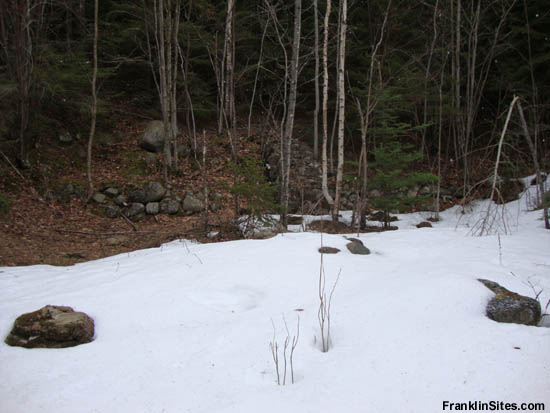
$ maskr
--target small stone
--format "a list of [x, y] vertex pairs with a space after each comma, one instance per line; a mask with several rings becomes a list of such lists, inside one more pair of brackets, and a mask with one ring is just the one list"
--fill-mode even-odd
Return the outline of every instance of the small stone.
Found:
[[126, 206], [127, 204], [127, 198], [123, 195], [119, 195], [115, 197], [114, 202], [116, 205], [121, 206]]
[[340, 250], [340, 249], [332, 247], [321, 247], [317, 250], [322, 254], [336, 254], [341, 251]]
[[159, 212], [159, 203], [157, 202], [150, 202], [146, 204], [145, 209], [146, 214], [151, 215], [157, 215]]
[[118, 189], [113, 187], [108, 187], [103, 193], [112, 198], [117, 196], [118, 194], [119, 196], [119, 191]]
[[84, 253], [82, 252], [71, 252], [73, 253], [68, 253], [66, 254], [67, 258], [78, 259], [85, 259], [86, 257]]
[[109, 218], [117, 218], [120, 214], [121, 211], [119, 207], [114, 205], [107, 205], [105, 209], [105, 215]]
[[427, 221], [424, 221], [416, 225], [417, 228], [431, 228], [433, 227], [431, 223]]
[[188, 194], [187, 194], [183, 201], [182, 206], [183, 209], [186, 213], [191, 214], [195, 213], [200, 212], [204, 209], [204, 207], [203, 203], [199, 200], [193, 197], [192, 193]]
[[123, 235], [115, 235], [117, 236], [110, 237], [105, 240], [105, 244], [109, 246], [115, 246], [123, 244], [127, 242], [129, 238]]
[[131, 203], [144, 203], [146, 194], [142, 188], [138, 188], [129, 192], [128, 197], [128, 201]]
[[176, 199], [164, 198], [160, 203], [160, 211], [161, 213], [170, 215], [177, 214], [179, 210], [179, 203]]
[[59, 142], [63, 144], [71, 144], [73, 141], [73, 139], [70, 133], [68, 132], [67, 132], [60, 134], [58, 137]]
[[92, 199], [97, 203], [104, 203], [106, 199], [106, 197], [105, 195], [98, 192], [97, 192], [93, 195]]
[[128, 218], [136, 216], [139, 214], [143, 213], [145, 209], [145, 206], [141, 203], [131, 203], [126, 212], [126, 215]]

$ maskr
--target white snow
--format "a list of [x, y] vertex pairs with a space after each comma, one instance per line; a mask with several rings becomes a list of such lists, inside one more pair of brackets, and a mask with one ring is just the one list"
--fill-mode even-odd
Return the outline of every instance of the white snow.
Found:
[[[544, 403], [550, 410], [550, 328], [497, 323], [485, 317], [485, 306], [493, 293], [475, 279], [485, 277], [521, 294], [531, 296], [540, 290], [543, 307], [550, 298], [550, 231], [544, 229], [540, 211], [532, 211], [528, 194], [506, 206], [508, 235], [495, 226], [501, 234], [477, 237], [470, 234], [488, 204], [481, 201], [463, 215], [459, 206], [446, 211], [434, 228], [417, 229], [414, 225], [428, 217], [427, 213], [399, 215], [398, 231], [359, 235], [372, 254], [366, 257], [349, 254], [343, 235], [323, 235], [323, 245], [341, 248], [340, 254], [323, 256], [328, 289], [342, 271], [334, 293], [331, 310], [332, 349], [321, 353], [317, 314], [321, 235], [317, 233], [286, 233], [267, 240], [250, 240], [211, 244], [176, 241], [154, 249], [143, 250], [67, 267], [37, 266], [0, 268], [0, 337], [6, 337], [16, 316], [49, 305], [68, 305], [95, 318], [96, 336], [92, 343], [68, 349], [22, 349], [0, 343], [0, 413], [67, 412], [277, 412], [442, 412], [444, 402], [492, 401]], [[293, 336], [300, 316], [300, 338], [294, 356], [295, 385], [278, 386], [269, 344], [273, 337], [273, 321], [280, 347], [286, 335], [283, 315]]]

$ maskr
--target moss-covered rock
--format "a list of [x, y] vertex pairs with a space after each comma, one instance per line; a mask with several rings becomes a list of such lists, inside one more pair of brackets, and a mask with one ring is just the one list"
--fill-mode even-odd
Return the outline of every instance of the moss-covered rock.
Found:
[[539, 324], [542, 315], [540, 303], [535, 299], [517, 294], [501, 286], [496, 282], [484, 279], [478, 280], [495, 293], [495, 297], [492, 298], [487, 305], [486, 310], [487, 317], [497, 322], [523, 324], [535, 326]]

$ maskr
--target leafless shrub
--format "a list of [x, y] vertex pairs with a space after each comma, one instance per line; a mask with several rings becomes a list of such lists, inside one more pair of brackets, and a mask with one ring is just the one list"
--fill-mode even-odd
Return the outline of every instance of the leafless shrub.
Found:
[[[321, 348], [322, 352], [328, 352], [331, 344], [330, 332], [331, 322], [330, 314], [332, 298], [341, 273], [341, 268], [338, 274], [328, 297], [326, 293], [326, 277], [325, 275], [323, 258], [324, 254], [321, 252], [321, 257], [319, 277], [318, 287], [319, 301], [318, 317], [321, 339]], [[323, 246], [322, 239], [322, 233], [321, 236], [321, 247]]]
[[297, 316], [297, 321], [296, 334], [291, 337], [285, 317], [282, 316], [286, 333], [282, 349], [282, 366], [280, 366], [279, 353], [279, 344], [276, 337], [276, 328], [272, 319], [273, 333], [273, 337], [270, 343], [270, 348], [275, 368], [277, 379], [277, 385], [286, 385], [287, 371], [290, 367], [290, 375], [291, 383], [294, 384], [294, 369], [293, 358], [295, 349], [298, 343], [299, 337], [300, 320]]

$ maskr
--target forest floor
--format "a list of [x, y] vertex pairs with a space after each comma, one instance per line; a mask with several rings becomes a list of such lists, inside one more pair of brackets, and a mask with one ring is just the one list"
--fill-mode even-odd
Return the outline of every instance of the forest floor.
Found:
[[[242, 234], [234, 224], [234, 203], [227, 189], [231, 182], [229, 142], [227, 138], [220, 138], [211, 130], [206, 132], [208, 145], [207, 162], [207, 181], [209, 190], [222, 195], [217, 213], [209, 213], [209, 230], [217, 233], [216, 238], [208, 238], [204, 229], [204, 215], [147, 216], [131, 225], [122, 218], [113, 219], [105, 217], [103, 207], [76, 197], [54, 200], [48, 199], [46, 193], [70, 184], [84, 192], [87, 186], [86, 169], [86, 139], [75, 140], [71, 145], [62, 144], [55, 136], [38, 139], [32, 152], [32, 169], [19, 172], [4, 158], [0, 156], [0, 194], [9, 204], [9, 210], [3, 212], [0, 198], [0, 266], [18, 266], [42, 264], [55, 265], [67, 265], [157, 246], [178, 238], [195, 239], [202, 242], [217, 242], [241, 238]], [[93, 155], [93, 176], [95, 188], [99, 190], [112, 186], [126, 190], [152, 180], [162, 182], [161, 156], [157, 154], [153, 157], [138, 146], [138, 140], [148, 121], [127, 115], [119, 115], [114, 128], [109, 134], [99, 133], [95, 140]], [[191, 154], [181, 160], [181, 171], [170, 179], [173, 191], [180, 194], [190, 191], [202, 193], [202, 181], [200, 163]], [[241, 155], [260, 156], [260, 142], [253, 133], [251, 138], [241, 140]], [[452, 168], [448, 168], [444, 181], [449, 186], [459, 185], [460, 178]], [[9, 141], [0, 146], [0, 150], [13, 160], [16, 152], [15, 143]], [[434, 165], [423, 165], [428, 168]]]
[[[234, 215], [231, 198], [227, 191], [230, 154], [224, 142], [207, 132], [209, 147], [207, 162], [207, 186], [223, 196], [217, 211], [209, 214], [209, 229], [218, 233], [215, 239], [206, 238], [204, 228], [204, 214], [167, 216], [163, 215], [147, 216], [131, 225], [121, 217], [116, 219], [106, 218], [101, 206], [74, 196], [67, 199], [50, 200], [45, 194], [70, 184], [84, 193], [87, 187], [86, 168], [86, 139], [81, 139], [65, 146], [52, 138], [37, 142], [38, 150], [33, 151], [31, 169], [18, 172], [4, 158], [0, 158], [0, 193], [9, 204], [9, 211], [0, 212], [0, 266], [16, 266], [42, 264], [67, 265], [140, 249], [154, 247], [177, 238], [197, 239], [203, 242], [222, 241], [240, 238], [237, 228], [230, 224]], [[111, 185], [123, 190], [138, 186], [147, 181], [162, 181], [161, 154], [154, 154], [154, 163], [147, 162], [147, 152], [138, 147], [138, 139], [148, 122], [123, 117], [111, 135], [96, 137], [93, 155], [93, 170], [94, 186], [98, 191]], [[181, 171], [171, 178], [172, 190], [179, 194], [189, 191], [200, 193], [202, 186], [199, 163], [191, 155], [181, 162]], [[13, 160], [15, 148], [13, 143], [0, 148]], [[257, 151], [255, 142], [245, 142], [244, 153]]]

